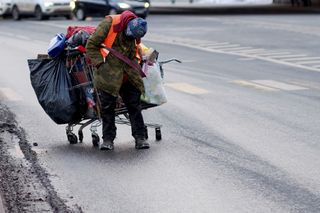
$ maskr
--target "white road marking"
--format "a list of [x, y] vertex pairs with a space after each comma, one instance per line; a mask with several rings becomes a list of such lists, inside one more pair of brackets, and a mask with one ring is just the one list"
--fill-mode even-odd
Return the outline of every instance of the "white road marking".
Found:
[[252, 82], [265, 86], [278, 89], [289, 91], [300, 90], [304, 90], [308, 89], [308, 88], [295, 85], [285, 83], [277, 81], [271, 80], [253, 80]]
[[315, 60], [317, 61], [307, 61], [297, 62], [296, 64], [304, 65], [305, 64], [320, 64], [320, 60]]
[[300, 59], [297, 57], [304, 57], [307, 55], [303, 54], [298, 54], [300, 55], [285, 55], [275, 56], [271, 56], [269, 57], [277, 59], [281, 58], [283, 59], [281, 60], [286, 60], [282, 58], [294, 58]]
[[230, 44], [226, 45], [216, 46], [213, 48], [220, 50], [224, 50], [222, 49], [229, 48], [238, 47], [241, 45], [235, 44]]
[[303, 57], [301, 58], [297, 58], [283, 59], [285, 61], [300, 61], [309, 60], [320, 59], [320, 57]]
[[200, 41], [186, 39], [182, 39], [182, 41], [187, 42], [194, 44], [196, 44], [200, 46], [216, 45], [220, 45], [229, 44], [229, 42], [216, 42]]
[[270, 53], [267, 52], [265, 53], [258, 53], [255, 55], [262, 56], [267, 56], [271, 57], [277, 55], [283, 55], [290, 54], [290, 52], [268, 52]]
[[[229, 51], [222, 51], [229, 47], [227, 45], [224, 49], [220, 46], [219, 50], [217, 46], [205, 47], [196, 44], [198, 42], [202, 44], [206, 43], [206, 41], [200, 40], [194, 40], [191, 42], [187, 42], [186, 39], [175, 37], [165, 36], [161, 36], [154, 34], [150, 34], [143, 40], [146, 40], [154, 42], [170, 44], [174, 45], [178, 45], [191, 48], [214, 53], [220, 53], [225, 54], [234, 55], [242, 57], [248, 57], [266, 61], [273, 63], [289, 66], [301, 69], [312, 71], [320, 72], [320, 67], [315, 67], [315, 66], [299, 64], [295, 63], [297, 59], [295, 54], [291, 54], [294, 58], [289, 58], [290, 52], [285, 52], [266, 50], [262, 48], [249, 50]], [[223, 42], [229, 44], [229, 42]], [[285, 57], [282, 60], [281, 57]], [[209, 45], [209, 40], [208, 43]]]
[[0, 100], [13, 101], [19, 101], [23, 100], [21, 96], [19, 95], [13, 90], [9, 88], [0, 88]]
[[244, 54], [248, 53], [249, 54], [257, 54], [262, 53], [266, 51], [265, 49], [249, 49], [251, 50], [236, 51], [235, 52], [235, 53]]
[[237, 51], [248, 50], [252, 50], [252, 47], [234, 47], [236, 48], [231, 48], [219, 49], [222, 51]]
[[261, 90], [270, 91], [278, 91], [278, 89], [274, 88], [272, 88], [265, 86], [255, 83], [249, 81], [241, 80], [236, 80], [231, 82], [238, 84], [242, 86], [250, 87]]
[[237, 60], [243, 61], [247, 61], [256, 60], [255, 58], [238, 58]]
[[165, 85], [176, 90], [191, 94], [206, 94], [210, 92], [206, 90], [192, 85], [191, 84], [183, 83], [166, 83]]
[[227, 42], [218, 42], [214, 43], [210, 43], [202, 44], [199, 46], [210, 47], [214, 47], [219, 46], [228, 45], [231, 43]]

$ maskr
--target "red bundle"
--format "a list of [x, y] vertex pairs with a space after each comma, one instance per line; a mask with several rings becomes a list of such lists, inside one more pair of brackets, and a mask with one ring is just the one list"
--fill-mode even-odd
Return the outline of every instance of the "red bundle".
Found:
[[67, 28], [67, 32], [66, 37], [67, 39], [71, 37], [73, 35], [81, 30], [85, 31], [91, 35], [95, 31], [96, 27], [92, 26], [70, 26]]

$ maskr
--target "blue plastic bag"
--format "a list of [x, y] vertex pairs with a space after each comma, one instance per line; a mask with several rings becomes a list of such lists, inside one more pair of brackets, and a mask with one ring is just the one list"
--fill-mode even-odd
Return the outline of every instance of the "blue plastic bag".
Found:
[[55, 37], [51, 39], [48, 49], [48, 55], [53, 58], [54, 58], [60, 55], [64, 49], [65, 47], [66, 36], [62, 33], [59, 33], [58, 35], [57, 33]]

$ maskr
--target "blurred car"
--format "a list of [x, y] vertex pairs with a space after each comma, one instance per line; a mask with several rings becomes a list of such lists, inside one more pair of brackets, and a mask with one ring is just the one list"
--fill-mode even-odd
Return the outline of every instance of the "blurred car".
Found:
[[85, 20], [87, 16], [98, 17], [103, 17], [107, 15], [112, 15], [121, 13], [126, 10], [129, 10], [135, 13], [138, 17], [146, 18], [149, 12], [150, 2], [149, 0], [71, 0], [70, 6], [75, 17], [79, 20]]
[[0, 0], [0, 16], [5, 17], [9, 16], [11, 14], [11, 10], [12, 6], [11, 0]]
[[37, 20], [42, 20], [47, 19], [51, 16], [64, 16], [69, 19], [71, 19], [72, 15], [70, 5], [70, 0], [12, 0], [12, 11], [11, 9], [12, 16], [14, 20], [19, 20], [23, 16], [35, 16]]

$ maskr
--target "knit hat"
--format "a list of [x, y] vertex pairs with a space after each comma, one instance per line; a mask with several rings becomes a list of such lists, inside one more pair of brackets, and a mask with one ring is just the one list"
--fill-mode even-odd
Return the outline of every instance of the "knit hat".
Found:
[[128, 24], [125, 32], [127, 36], [132, 37], [138, 39], [139, 39], [145, 35], [147, 31], [147, 22], [143, 19], [139, 17], [140, 18], [136, 18], [130, 21]]

